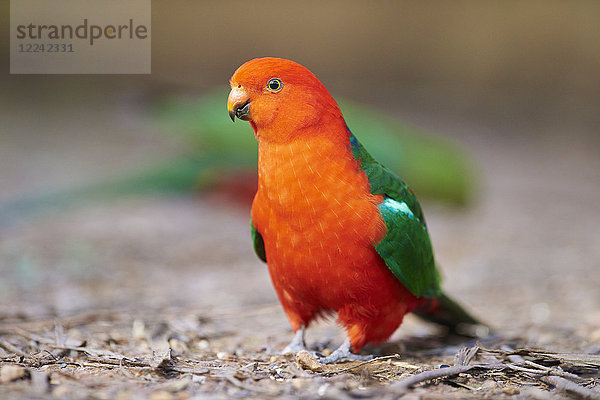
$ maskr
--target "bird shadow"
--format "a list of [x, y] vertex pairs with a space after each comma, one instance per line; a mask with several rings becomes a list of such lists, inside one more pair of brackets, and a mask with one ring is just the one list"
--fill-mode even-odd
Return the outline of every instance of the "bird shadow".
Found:
[[514, 344], [520, 340], [513, 338], [507, 338], [497, 333], [491, 333], [483, 337], [477, 337], [449, 332], [445, 332], [440, 334], [409, 336], [393, 341], [383, 343], [377, 346], [373, 346], [369, 345], [364, 348], [365, 353], [381, 356], [385, 356], [397, 354], [409, 357], [419, 358], [422, 357], [444, 357], [456, 354], [461, 348], [468, 347], [472, 347], [476, 345], [487, 348], [498, 348], [505, 344]]

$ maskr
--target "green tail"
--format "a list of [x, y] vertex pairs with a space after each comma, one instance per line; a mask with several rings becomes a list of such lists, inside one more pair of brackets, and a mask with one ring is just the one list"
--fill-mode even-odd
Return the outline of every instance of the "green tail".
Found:
[[443, 293], [435, 299], [428, 299], [419, 307], [413, 311], [416, 315], [425, 320], [447, 327], [450, 333], [462, 335], [479, 337], [486, 336], [490, 333], [490, 328], [467, 312], [464, 308], [455, 301]]

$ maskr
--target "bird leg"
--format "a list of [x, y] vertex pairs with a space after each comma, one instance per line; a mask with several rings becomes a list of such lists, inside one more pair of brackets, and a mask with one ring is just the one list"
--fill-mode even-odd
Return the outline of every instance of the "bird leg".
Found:
[[283, 349], [282, 354], [296, 353], [302, 350], [306, 350], [305, 340], [304, 338], [305, 332], [305, 328], [303, 325], [295, 334], [295, 335], [291, 342]]
[[351, 352], [351, 347], [350, 340], [351, 339], [347, 338], [342, 345], [334, 351], [327, 357], [319, 358], [318, 361], [323, 364], [327, 364], [336, 363], [342, 361], [364, 361], [372, 359], [374, 357], [371, 355], [358, 355]]

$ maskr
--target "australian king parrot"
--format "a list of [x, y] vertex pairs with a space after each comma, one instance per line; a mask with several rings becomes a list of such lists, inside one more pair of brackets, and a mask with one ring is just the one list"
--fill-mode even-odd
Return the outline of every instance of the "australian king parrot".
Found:
[[267, 265], [275, 290], [296, 335], [284, 352], [295, 352], [305, 348], [304, 331], [319, 316], [337, 313], [337, 320], [347, 331], [347, 340], [329, 356], [319, 359], [324, 363], [364, 359], [357, 354], [367, 343], [379, 343], [388, 339], [401, 323], [405, 314], [413, 311], [452, 327], [462, 323], [477, 324], [476, 320], [442, 292], [440, 278], [423, 212], [414, 194], [403, 181], [371, 156], [348, 127], [336, 102], [318, 78], [304, 66], [289, 60], [277, 58], [256, 58], [238, 67], [230, 80], [231, 89], [227, 104], [229, 117], [249, 121], [258, 142], [258, 187], [251, 209], [251, 233], [256, 253]]

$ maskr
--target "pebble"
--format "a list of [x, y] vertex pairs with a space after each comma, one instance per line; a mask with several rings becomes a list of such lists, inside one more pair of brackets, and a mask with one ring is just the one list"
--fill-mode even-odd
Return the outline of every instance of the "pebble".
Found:
[[154, 392], [149, 396], [150, 400], [172, 400], [175, 398], [173, 394], [167, 391], [163, 390], [159, 390]]
[[133, 322], [132, 327], [132, 337], [136, 340], [145, 340], [147, 337], [146, 327], [144, 321], [137, 319], [136, 318]]
[[597, 329], [596, 329], [590, 334], [590, 338], [592, 342], [596, 342], [600, 343], [600, 328]]
[[507, 386], [502, 389], [503, 394], [504, 393], [510, 395], [515, 395], [520, 393], [520, 391], [517, 387], [513, 386]]
[[0, 383], [7, 383], [24, 377], [27, 371], [24, 367], [17, 365], [13, 365], [9, 364], [1, 367], [0, 370]]

